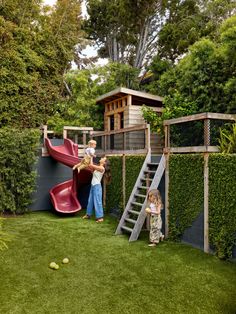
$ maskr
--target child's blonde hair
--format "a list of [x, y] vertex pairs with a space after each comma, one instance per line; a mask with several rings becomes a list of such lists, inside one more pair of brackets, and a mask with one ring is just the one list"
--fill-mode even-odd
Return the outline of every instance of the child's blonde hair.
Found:
[[96, 146], [97, 142], [94, 140], [90, 140], [88, 143], [89, 147], [91, 144], [95, 144]]
[[163, 208], [163, 205], [161, 195], [159, 190], [157, 189], [152, 189], [154, 190], [150, 190], [148, 193], [148, 205], [150, 205], [151, 201], [150, 203], [150, 198], [152, 195], [155, 199], [154, 204], [157, 206], [161, 205], [161, 208]]

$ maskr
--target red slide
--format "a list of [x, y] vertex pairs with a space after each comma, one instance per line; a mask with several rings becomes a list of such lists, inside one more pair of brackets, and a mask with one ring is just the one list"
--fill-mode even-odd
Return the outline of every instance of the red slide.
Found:
[[[73, 213], [77, 212], [82, 209], [79, 201], [77, 197], [77, 191], [82, 185], [87, 184], [91, 181], [92, 174], [92, 170], [88, 168], [88, 169], [81, 170], [79, 175], [77, 171], [73, 171], [73, 179], [64, 182], [57, 185], [50, 190], [50, 194], [51, 200], [56, 211], [63, 213]], [[78, 145], [68, 139], [64, 139], [64, 144], [59, 146], [52, 146], [51, 141], [47, 138], [45, 138], [45, 145], [51, 157], [67, 166], [72, 167], [79, 162], [78, 155]]]

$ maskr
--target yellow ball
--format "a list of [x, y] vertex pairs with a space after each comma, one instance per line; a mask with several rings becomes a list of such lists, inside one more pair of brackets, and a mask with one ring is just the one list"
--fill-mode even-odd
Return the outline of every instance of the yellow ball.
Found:
[[59, 268], [59, 265], [57, 263], [54, 268], [56, 270], [60, 269]]
[[51, 262], [49, 265], [50, 268], [54, 269], [57, 264], [55, 262]]
[[68, 258], [64, 258], [62, 262], [64, 264], [65, 264], [69, 263], [69, 259]]

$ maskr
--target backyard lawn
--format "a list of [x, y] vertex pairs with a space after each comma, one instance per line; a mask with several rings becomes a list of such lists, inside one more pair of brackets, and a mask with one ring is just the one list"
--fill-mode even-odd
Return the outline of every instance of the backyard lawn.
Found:
[[[14, 236], [9, 245], [9, 249], [0, 253], [0, 275], [1, 281], [0, 304], [0, 313], [66, 313], [102, 313], [184, 313], [236, 313], [236, 263], [221, 261], [213, 256], [209, 256], [198, 250], [182, 244], [163, 242], [156, 248], [147, 247], [147, 234], [142, 235], [141, 240], [129, 244], [127, 236], [113, 236], [117, 221], [108, 216], [103, 224], [98, 224], [93, 220], [82, 220], [81, 216], [65, 217], [59, 217], [48, 212], [38, 212], [15, 218], [8, 218], [4, 220], [3, 229]], [[51, 261], [58, 262], [60, 266], [59, 270], [52, 270], [48, 266]], [[67, 256], [70, 260], [70, 264], [62, 265], [61, 260]]]

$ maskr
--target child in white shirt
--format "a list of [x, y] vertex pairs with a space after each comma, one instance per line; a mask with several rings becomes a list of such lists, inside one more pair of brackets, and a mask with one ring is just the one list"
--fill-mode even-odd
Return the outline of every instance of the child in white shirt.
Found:
[[96, 144], [97, 144], [95, 140], [91, 140], [88, 142], [88, 146], [85, 151], [85, 154], [82, 160], [77, 164], [73, 167], [73, 170], [77, 169], [78, 170], [78, 174], [82, 169], [89, 167], [88, 166], [93, 163], [93, 157], [96, 157], [95, 152]]

